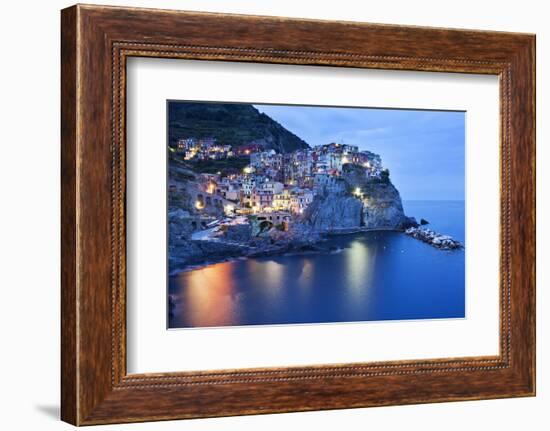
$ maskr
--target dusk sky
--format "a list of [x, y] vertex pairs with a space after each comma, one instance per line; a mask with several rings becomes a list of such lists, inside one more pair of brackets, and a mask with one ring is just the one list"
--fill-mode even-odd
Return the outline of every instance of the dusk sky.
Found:
[[401, 194], [403, 200], [465, 200], [465, 112], [345, 108], [311, 107], [275, 105], [254, 105], [258, 110], [265, 113], [312, 146], [334, 142], [358, 146], [360, 150], [368, 150], [380, 155], [384, 166], [390, 170], [390, 178]]

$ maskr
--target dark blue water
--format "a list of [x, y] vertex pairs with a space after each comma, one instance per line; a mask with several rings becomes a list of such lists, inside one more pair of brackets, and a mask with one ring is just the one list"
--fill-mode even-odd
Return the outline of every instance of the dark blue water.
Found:
[[[398, 232], [370, 232], [358, 234], [332, 237], [329, 243], [340, 248], [340, 252], [323, 254], [282, 256], [226, 262], [183, 273], [170, 278], [169, 290], [176, 304], [168, 323], [170, 328], [340, 322], [445, 318], [459, 318], [465, 316], [465, 270], [464, 251], [442, 251]], [[405, 205], [406, 214], [429, 220], [431, 229], [450, 235], [464, 243], [464, 201], [407, 201]]]

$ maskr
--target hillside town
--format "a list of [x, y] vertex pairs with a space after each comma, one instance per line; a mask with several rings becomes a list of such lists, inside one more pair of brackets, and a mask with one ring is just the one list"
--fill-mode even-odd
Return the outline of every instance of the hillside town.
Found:
[[[384, 173], [380, 156], [368, 151], [359, 151], [357, 146], [340, 143], [332, 143], [286, 153], [278, 153], [272, 149], [266, 150], [254, 142], [236, 147], [217, 143], [214, 138], [187, 138], [178, 140], [177, 147], [173, 149], [174, 155], [189, 163], [216, 161], [246, 158], [247, 163], [239, 171], [229, 170], [212, 173], [200, 173], [197, 177], [198, 186], [194, 198], [194, 212], [213, 215], [212, 209], [223, 210], [224, 217], [231, 218], [254, 215], [259, 220], [268, 220], [285, 228], [293, 218], [302, 214], [318, 194], [330, 192], [342, 187], [342, 178], [346, 165], [360, 166], [366, 180], [380, 180]], [[359, 197], [361, 193], [360, 189], [351, 191]]]
[[263, 257], [288, 254], [339, 253], [331, 240], [333, 236], [379, 232], [398, 232], [442, 250], [460, 249], [462, 245], [447, 235], [441, 235], [423, 226], [430, 223], [422, 218], [419, 224], [415, 218], [406, 215], [401, 197], [379, 155], [346, 142], [322, 141], [313, 146], [249, 104], [229, 104], [174, 102], [170, 107], [168, 140], [167, 205], [169, 270], [171, 274], [234, 259]]

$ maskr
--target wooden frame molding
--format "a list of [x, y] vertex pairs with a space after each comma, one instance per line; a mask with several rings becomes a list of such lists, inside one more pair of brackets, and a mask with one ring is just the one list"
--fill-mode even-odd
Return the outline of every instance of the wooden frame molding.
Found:
[[[61, 43], [62, 53], [61, 133], [62, 188], [62, 326], [62, 383], [61, 419], [76, 425], [390, 405], [535, 395], [535, 35], [246, 16], [145, 9], [77, 5], [62, 11]], [[126, 59], [131, 56], [390, 69], [491, 74], [500, 76], [501, 135], [500, 352], [498, 356], [276, 368], [127, 375], [126, 369], [125, 150]]]

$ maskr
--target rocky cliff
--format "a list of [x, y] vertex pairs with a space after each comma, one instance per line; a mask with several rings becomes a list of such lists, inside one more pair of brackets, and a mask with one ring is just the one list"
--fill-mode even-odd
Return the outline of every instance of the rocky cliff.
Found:
[[302, 217], [303, 223], [311, 226], [316, 230], [322, 232], [336, 232], [355, 228], [374, 229], [387, 229], [404, 230], [417, 224], [415, 219], [404, 214], [401, 198], [398, 191], [389, 180], [389, 172], [385, 172], [381, 179], [368, 179], [362, 166], [346, 165], [341, 181], [344, 186], [317, 196]]
[[381, 229], [385, 228], [390, 229], [404, 230], [412, 226], [417, 226], [416, 220], [411, 217], [407, 217], [404, 213], [402, 202], [399, 192], [391, 182], [390, 178], [390, 174], [388, 170], [383, 171], [380, 178], [368, 178], [365, 174], [365, 168], [355, 165], [344, 165], [343, 172], [343, 179], [351, 190], [358, 193], [358, 197], [361, 201], [363, 210], [362, 217], [362, 226], [368, 229]]
[[361, 226], [362, 222], [362, 205], [361, 201], [353, 197], [343, 193], [334, 193], [330, 192], [324, 195], [318, 195], [308, 207], [302, 219], [305, 224], [311, 226], [315, 231], [322, 232], [326, 232], [357, 228]]
[[364, 227], [368, 229], [376, 229], [385, 228], [403, 230], [417, 225], [416, 220], [405, 215], [403, 209], [402, 202], [398, 191], [391, 182], [367, 184], [362, 190], [362, 200], [363, 211], [362, 222]]

